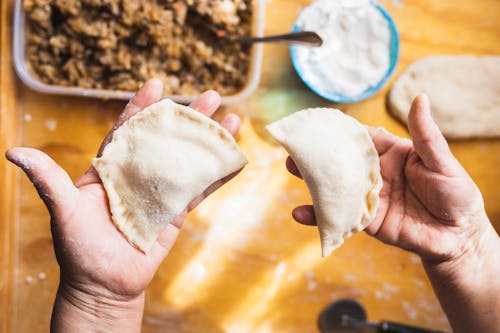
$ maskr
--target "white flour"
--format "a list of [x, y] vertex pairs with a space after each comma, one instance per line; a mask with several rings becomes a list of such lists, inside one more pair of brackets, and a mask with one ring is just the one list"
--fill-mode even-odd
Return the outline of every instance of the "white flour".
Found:
[[316, 32], [323, 38], [323, 44], [320, 48], [297, 46], [297, 65], [301, 70], [305, 80], [309, 82], [322, 93], [355, 97], [379, 83], [388, 70], [390, 63], [390, 30], [387, 22], [381, 13], [367, 0], [319, 0], [304, 9], [297, 23], [301, 30], [311, 30]]

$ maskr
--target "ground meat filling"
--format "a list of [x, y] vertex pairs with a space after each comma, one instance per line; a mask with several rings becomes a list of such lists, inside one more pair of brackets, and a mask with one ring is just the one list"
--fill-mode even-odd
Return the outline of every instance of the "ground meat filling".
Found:
[[252, 11], [251, 0], [27, 0], [23, 0], [23, 6], [27, 18], [26, 55], [29, 68], [42, 82], [53, 85], [128, 91], [136, 91], [148, 78], [157, 77], [165, 82], [165, 94], [194, 95], [208, 89], [214, 89], [225, 95], [231, 95], [240, 90], [246, 81], [249, 67], [249, 46], [229, 41], [219, 36], [249, 35]]

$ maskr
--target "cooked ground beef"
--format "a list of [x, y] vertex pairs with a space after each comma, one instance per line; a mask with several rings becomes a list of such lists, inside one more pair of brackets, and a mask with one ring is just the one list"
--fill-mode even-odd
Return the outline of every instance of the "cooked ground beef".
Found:
[[195, 95], [206, 89], [215, 89], [225, 96], [237, 92], [245, 83], [249, 66], [249, 47], [218, 38], [216, 34], [239, 35], [249, 35], [252, 12], [252, 0], [40, 0], [24, 0], [23, 5], [27, 19], [26, 54], [29, 68], [39, 79], [47, 84], [88, 88], [135, 91], [149, 78], [158, 77], [165, 82], [165, 94]]

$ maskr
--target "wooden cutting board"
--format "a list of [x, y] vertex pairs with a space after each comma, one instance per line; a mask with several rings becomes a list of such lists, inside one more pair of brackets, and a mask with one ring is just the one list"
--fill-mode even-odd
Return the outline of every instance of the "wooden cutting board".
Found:
[[[263, 125], [301, 108], [315, 106], [338, 107], [367, 124], [384, 127], [400, 136], [407, 136], [406, 130], [386, 112], [384, 101], [390, 84], [375, 96], [363, 102], [346, 105], [335, 105], [322, 100], [306, 89], [293, 72], [286, 46], [266, 45], [261, 82], [257, 91], [245, 102], [225, 109], [218, 113], [235, 112], [242, 116], [243, 124], [238, 140], [251, 162], [238, 177], [207, 200], [189, 215], [176, 246], [162, 265], [147, 291], [147, 300], [143, 332], [315, 332], [318, 313], [331, 301], [345, 297], [357, 299], [365, 305], [371, 320], [387, 319], [437, 329], [450, 329], [426, 278], [417, 256], [383, 244], [363, 233], [355, 236], [329, 258], [321, 259], [319, 239], [315, 229], [291, 222], [290, 210], [296, 205], [311, 202], [304, 183], [289, 175], [284, 168], [285, 152], [273, 143], [263, 131]], [[125, 102], [43, 95], [32, 91], [19, 82], [12, 69], [11, 37], [13, 0], [2, 0], [0, 30], [0, 151], [15, 144], [35, 147], [49, 153], [75, 180], [84, 172], [104, 136], [124, 106]], [[0, 161], [0, 332], [46, 332], [59, 276], [51, 242], [48, 214], [28, 180], [4, 160]], [[500, 54], [500, 2], [495, 0], [455, 1], [410, 0], [381, 1], [394, 17], [401, 35], [401, 53], [396, 75], [417, 59], [432, 54]], [[488, 213], [498, 231], [500, 224], [500, 140], [477, 140], [451, 143], [452, 149], [482, 190]], [[277, 33], [289, 30], [296, 16], [309, 0], [268, 0], [266, 16], [266, 34]]]

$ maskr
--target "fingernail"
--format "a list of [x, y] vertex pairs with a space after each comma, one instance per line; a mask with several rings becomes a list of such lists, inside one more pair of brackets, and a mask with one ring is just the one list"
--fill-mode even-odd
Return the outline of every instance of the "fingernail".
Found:
[[213, 105], [219, 102], [220, 96], [216, 91], [212, 90], [209, 90], [202, 93], [203, 98], [211, 105]]
[[159, 85], [163, 84], [163, 81], [161, 79], [154, 77], [155, 78], [151, 78], [148, 82], [151, 84], [155, 85]]
[[379, 133], [382, 133], [392, 135], [391, 133], [387, 131], [384, 127], [380, 126], [378, 126], [375, 131], [375, 135]]

